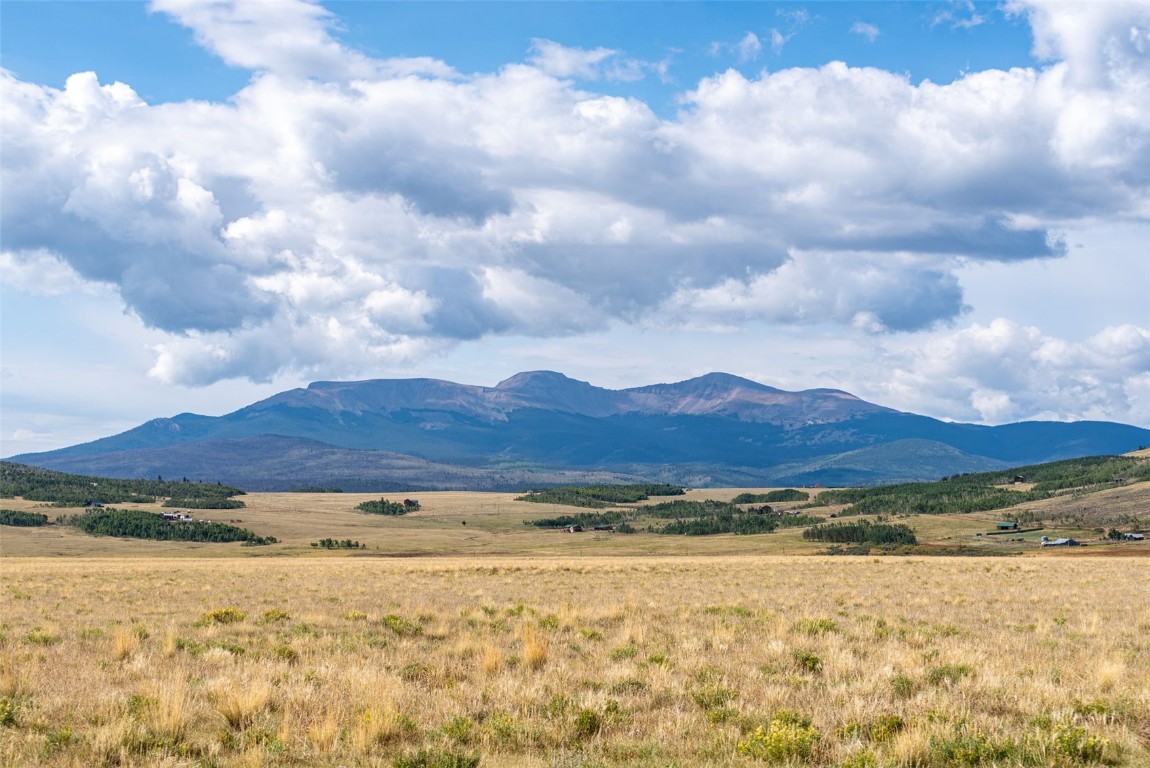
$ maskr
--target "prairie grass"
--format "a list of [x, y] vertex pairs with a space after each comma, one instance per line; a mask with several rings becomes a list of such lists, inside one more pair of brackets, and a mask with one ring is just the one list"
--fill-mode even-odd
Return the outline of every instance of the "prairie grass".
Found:
[[592, 559], [327, 558], [150, 560], [5, 560], [0, 607], [0, 764], [24, 766], [471, 765], [520, 767], [821, 766], [827, 768], [965, 768], [969, 766], [1150, 766], [1150, 582], [1140, 560], [1090, 557], [1025, 559], [760, 557]]

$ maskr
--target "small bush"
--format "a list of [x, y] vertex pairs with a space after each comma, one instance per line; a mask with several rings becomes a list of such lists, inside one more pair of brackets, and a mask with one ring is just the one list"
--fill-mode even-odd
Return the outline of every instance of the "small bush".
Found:
[[979, 732], [962, 732], [948, 739], [936, 739], [931, 742], [931, 753], [935, 763], [956, 768], [965, 768], [1008, 760], [1018, 751], [1012, 743], [999, 744], [994, 742], [984, 734]]
[[380, 621], [384, 626], [388, 628], [397, 635], [404, 636], [415, 636], [420, 635], [424, 632], [422, 626], [410, 620], [395, 614], [390, 614], [383, 617]]
[[297, 662], [299, 658], [299, 654], [291, 645], [281, 644], [274, 648], [273, 653], [275, 657], [290, 664]]
[[598, 712], [592, 709], [584, 708], [579, 711], [575, 716], [574, 725], [576, 736], [581, 739], [589, 738], [598, 734], [603, 729], [603, 718]]
[[261, 623], [267, 624], [290, 620], [290, 615], [286, 612], [280, 609], [270, 609], [263, 612]]
[[692, 691], [691, 695], [696, 704], [701, 708], [705, 710], [710, 710], [722, 708], [736, 697], [736, 691], [728, 688], [715, 686], [708, 686]]
[[931, 668], [927, 674], [927, 681], [932, 685], [937, 686], [944, 683], [951, 684], [956, 683], [963, 678], [973, 674], [973, 668], [965, 664], [947, 664]]
[[841, 768], [880, 768], [880, 764], [877, 758], [873, 754], [866, 752], [860, 752], [846, 759], [842, 764]]
[[60, 641], [60, 635], [44, 630], [39, 627], [30, 630], [26, 636], [26, 641], [31, 645], [49, 646], [54, 645]]
[[393, 763], [393, 768], [477, 768], [481, 761], [481, 755], [461, 752], [422, 749], [417, 752], [397, 757]]
[[613, 649], [609, 654], [609, 658], [612, 660], [624, 660], [633, 658], [638, 654], [639, 650], [637, 646], [631, 644]]
[[647, 690], [647, 684], [642, 680], [635, 678], [627, 678], [613, 683], [610, 687], [611, 693], [618, 695], [637, 694]]
[[912, 678], [906, 675], [896, 675], [890, 679], [891, 688], [896, 695], [903, 698], [907, 698], [915, 694], [919, 688], [919, 683]]
[[737, 743], [737, 752], [742, 755], [756, 759], [773, 762], [806, 761], [810, 759], [813, 748], [820, 737], [819, 732], [811, 726], [808, 718], [784, 711], [776, 714], [766, 728], [759, 726]]
[[407, 682], [428, 683], [434, 679], [434, 673], [430, 665], [413, 662], [402, 667], [398, 673], [400, 678]]
[[197, 626], [204, 626], [212, 624], [228, 624], [242, 622], [246, 617], [246, 613], [237, 607], [228, 607], [220, 609], [216, 609], [205, 614], [196, 622]]
[[16, 723], [16, 718], [18, 706], [16, 701], [9, 697], [2, 697], [0, 700], [0, 726], [14, 726]]
[[1107, 743], [1103, 738], [1089, 733], [1084, 727], [1071, 725], [1060, 725], [1055, 728], [1053, 739], [1055, 752], [1068, 758], [1073, 761], [1085, 763], [1096, 762], [1102, 762]]
[[474, 722], [469, 716], [458, 716], [449, 720], [441, 726], [440, 731], [447, 739], [458, 744], [469, 744], [473, 738]]
[[822, 618], [818, 619], [804, 619], [798, 622], [795, 626], [796, 630], [804, 634], [812, 636], [834, 633], [838, 633], [840, 629], [836, 622], [828, 618]]
[[877, 743], [882, 743], [888, 741], [905, 729], [906, 723], [899, 715], [881, 715], [871, 721], [862, 723], [852, 722], [841, 729], [841, 737], [849, 739], [857, 739]]
[[813, 652], [799, 649], [792, 651], [792, 658], [801, 671], [811, 674], [818, 674], [822, 669], [823, 663], [820, 657]]

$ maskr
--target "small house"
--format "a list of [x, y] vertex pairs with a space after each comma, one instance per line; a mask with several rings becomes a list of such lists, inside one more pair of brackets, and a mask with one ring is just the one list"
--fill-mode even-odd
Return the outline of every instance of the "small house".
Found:
[[1019, 526], [1017, 522], [1002, 521], [996, 523], [996, 527], [998, 531], [1018, 530]]
[[582, 525], [576, 524], [568, 526], [563, 530], [568, 533], [576, 533], [581, 532], [584, 530]]
[[1066, 538], [1050, 539], [1044, 536], [1041, 541], [1041, 546], [1046, 547], [1071, 547], [1080, 546], [1080, 543], [1076, 540], [1072, 538]]
[[1145, 539], [1144, 534], [1140, 533], [1125, 533], [1123, 536], [1124, 540], [1131, 541], [1141, 541]]
[[1011, 484], [1020, 484], [1025, 483], [1025, 478], [1020, 475], [1016, 475], [1011, 479]]

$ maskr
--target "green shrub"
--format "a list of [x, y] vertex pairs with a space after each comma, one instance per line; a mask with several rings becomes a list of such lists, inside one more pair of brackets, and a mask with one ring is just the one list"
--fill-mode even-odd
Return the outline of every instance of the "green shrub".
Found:
[[474, 722], [469, 716], [458, 716], [449, 720], [441, 726], [440, 731], [447, 739], [458, 744], [469, 744], [473, 738]]
[[1009, 760], [1017, 754], [1018, 748], [1012, 743], [996, 743], [983, 733], [963, 731], [949, 738], [932, 740], [930, 750], [934, 762], [942, 766], [958, 768], [965, 768]]
[[480, 765], [481, 759], [480, 754], [471, 754], [462, 752], [421, 749], [417, 752], [397, 757], [393, 763], [393, 768], [476, 768]]
[[919, 690], [919, 683], [914, 679], [906, 675], [896, 675], [890, 679], [891, 688], [896, 695], [905, 698], [912, 696]]
[[60, 642], [60, 635], [46, 631], [39, 627], [30, 630], [26, 636], [26, 640], [29, 644], [45, 646], [50, 646]]
[[1073, 761], [1083, 763], [1102, 762], [1107, 743], [1104, 738], [1089, 733], [1084, 727], [1064, 724], [1056, 727], [1053, 736], [1054, 748], [1055, 752], [1068, 758]]
[[264, 611], [260, 623], [275, 623], [285, 621], [290, 619], [290, 615], [286, 612], [280, 609], [271, 609]]
[[879, 716], [872, 720], [865, 723], [851, 722], [841, 729], [840, 734], [844, 739], [857, 739], [877, 743], [882, 743], [888, 741], [906, 728], [906, 722], [898, 715], [889, 714]]
[[416, 636], [423, 634], [423, 628], [417, 623], [396, 614], [390, 614], [383, 617], [380, 622], [396, 634], [402, 636]]
[[801, 671], [812, 674], [817, 674], [822, 670], [823, 663], [820, 657], [813, 652], [799, 649], [792, 651], [792, 658]]
[[696, 704], [702, 709], [707, 710], [722, 708], [735, 698], [737, 694], [734, 690], [728, 688], [716, 686], [708, 686], [692, 691], [691, 695]]
[[938, 686], [944, 683], [952, 684], [956, 683], [963, 678], [973, 674], [973, 668], [965, 664], [947, 664], [934, 667], [929, 670], [927, 674], [927, 681], [932, 685]]
[[212, 624], [228, 624], [242, 622], [246, 617], [246, 613], [242, 610], [236, 607], [225, 607], [227, 608], [216, 609], [205, 614], [195, 623], [199, 626], [204, 626]]
[[838, 633], [840, 629], [836, 622], [828, 618], [821, 618], [817, 619], [804, 619], [799, 621], [795, 626], [796, 630], [808, 635], [815, 636], [832, 633]]
[[0, 726], [14, 726], [16, 723], [16, 717], [18, 708], [18, 704], [13, 698], [7, 697], [0, 697]]
[[880, 764], [877, 758], [873, 754], [866, 752], [860, 752], [848, 758], [841, 764], [841, 768], [880, 768]]
[[299, 658], [299, 654], [291, 645], [282, 644], [275, 647], [273, 651], [275, 657], [290, 664], [297, 662]]
[[737, 743], [737, 752], [742, 755], [756, 759], [779, 763], [799, 761], [809, 761], [814, 745], [820, 739], [820, 734], [810, 723], [809, 719], [787, 711], [781, 711], [774, 716], [766, 728], [759, 726]]
[[597, 711], [587, 708], [583, 708], [575, 715], [574, 725], [576, 736], [581, 739], [589, 738], [599, 734], [603, 727], [603, 718]]
[[625, 679], [617, 681], [610, 686], [611, 693], [618, 695], [636, 694], [645, 691], [648, 686], [644, 681], [637, 678], [625, 678]]
[[613, 660], [624, 660], [633, 658], [637, 655], [639, 651], [638, 647], [632, 644], [613, 649], [609, 654], [609, 658]]
[[428, 683], [434, 679], [434, 673], [432, 669], [429, 665], [416, 662], [412, 662], [402, 667], [398, 673], [400, 678], [408, 682]]

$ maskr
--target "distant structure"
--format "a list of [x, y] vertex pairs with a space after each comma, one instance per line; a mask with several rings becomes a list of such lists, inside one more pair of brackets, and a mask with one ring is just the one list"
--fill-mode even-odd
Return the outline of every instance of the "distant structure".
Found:
[[1041, 547], [1073, 547], [1082, 545], [1075, 539], [1069, 538], [1050, 539], [1044, 535], [1041, 540]]
[[1019, 526], [1017, 522], [1003, 521], [1001, 522], [997, 522], [996, 525], [997, 530], [1001, 531], [1014, 530], [1018, 530]]
[[1144, 534], [1140, 533], [1125, 533], [1123, 536], [1124, 540], [1131, 541], [1141, 541], [1145, 539]]

